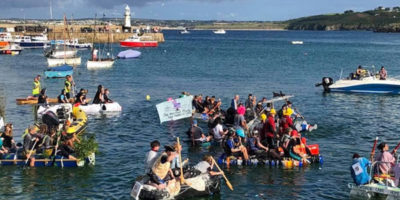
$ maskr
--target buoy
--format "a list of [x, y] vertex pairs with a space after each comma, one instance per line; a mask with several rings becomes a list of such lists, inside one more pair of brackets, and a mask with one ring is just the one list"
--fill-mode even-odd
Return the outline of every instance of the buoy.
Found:
[[149, 101], [150, 101], [150, 95], [146, 95], [146, 100]]

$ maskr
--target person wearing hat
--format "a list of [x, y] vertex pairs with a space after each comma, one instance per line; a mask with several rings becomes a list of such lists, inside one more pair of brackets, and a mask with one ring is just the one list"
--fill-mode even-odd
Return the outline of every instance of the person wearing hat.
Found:
[[387, 174], [392, 173], [392, 168], [395, 164], [396, 160], [394, 156], [388, 151], [389, 149], [389, 147], [387, 143], [385, 142], [383, 142], [379, 144], [377, 148], [380, 150], [380, 153], [376, 155], [376, 159], [374, 160], [379, 161], [383, 163], [379, 163], [379, 169], [381, 174]]
[[198, 127], [197, 120], [193, 120], [193, 124], [189, 131], [189, 135], [190, 135], [192, 141], [192, 145], [195, 146], [205, 142], [209, 142], [211, 138], [211, 136], [205, 136], [205, 135], [200, 127]]
[[364, 157], [359, 157], [361, 156], [357, 153], [354, 153], [353, 155], [353, 159], [352, 164], [350, 168], [351, 175], [355, 184], [358, 185], [363, 185], [369, 183], [371, 180], [371, 178], [368, 173], [367, 168], [367, 167], [371, 165], [371, 162], [367, 159]]
[[[37, 127], [35, 126], [30, 126], [28, 129], [28, 134], [25, 134], [24, 138], [23, 136], [23, 144], [24, 154], [26, 157], [31, 153], [30, 162], [30, 166], [33, 167], [34, 167], [35, 159], [35, 150], [33, 150], [31, 149], [34, 147], [35, 142], [37, 143], [39, 139], [36, 135], [37, 129]], [[30, 152], [31, 150], [32, 150], [32, 152]]]
[[265, 121], [263, 129], [263, 133], [261, 139], [264, 145], [270, 148], [274, 148], [274, 140], [276, 136], [276, 132], [275, 117], [276, 113], [275, 109], [271, 109], [271, 110], [268, 114], [267, 120]]
[[166, 145], [168, 146], [164, 146], [165, 150], [165, 152], [160, 155], [154, 163], [151, 169], [151, 171], [149, 175], [151, 184], [152, 185], [158, 189], [164, 189], [167, 185], [167, 181], [171, 179], [174, 179], [175, 177], [171, 169], [171, 163], [172, 161], [177, 155], [173, 146], [172, 146]]

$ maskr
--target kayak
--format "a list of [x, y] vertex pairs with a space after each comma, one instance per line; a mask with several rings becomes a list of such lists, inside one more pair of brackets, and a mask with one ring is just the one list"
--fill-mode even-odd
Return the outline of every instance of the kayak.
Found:
[[[95, 163], [95, 153], [94, 153], [83, 160], [77, 160], [69, 159], [65, 157], [57, 155], [55, 159], [55, 161], [53, 156], [47, 157], [47, 158], [40, 154], [35, 155], [35, 161], [34, 166], [37, 167], [48, 167], [52, 166], [63, 167], [82, 167], [86, 165], [94, 165]], [[0, 161], [0, 165], [6, 166], [13, 165], [25, 166], [26, 164], [25, 165], [26, 158], [22, 154], [22, 150], [17, 150], [18, 153], [11, 153], [5, 154], [1, 157]], [[53, 165], [53, 161], [54, 159], [54, 163]]]
[[[16, 99], [16, 104], [19, 105], [24, 105], [29, 104], [33, 105], [34, 104], [38, 104], [38, 97], [28, 96], [30, 97], [24, 98], [20, 98]], [[58, 103], [58, 99], [56, 98], [48, 98], [48, 103], [51, 104], [56, 104]], [[72, 98], [70, 98], [69, 102], [74, 102], [74, 99]]]
[[[185, 181], [191, 185], [181, 184], [177, 181], [169, 185], [166, 189], [160, 190], [151, 185], [147, 184], [149, 180], [149, 176], [145, 175], [145, 176], [136, 181], [130, 193], [131, 197], [137, 200], [142, 199], [186, 199], [196, 197], [207, 196], [219, 193], [221, 184], [220, 177], [218, 176], [211, 176], [207, 173], [202, 174], [197, 170], [193, 168], [189, 168], [189, 170], [184, 170]], [[187, 174], [192, 175], [187, 178]]]
[[122, 110], [122, 108], [119, 103], [115, 102], [111, 103], [101, 104], [95, 104], [81, 105], [78, 107], [88, 114], [97, 114], [102, 113], [117, 112], [121, 112]]

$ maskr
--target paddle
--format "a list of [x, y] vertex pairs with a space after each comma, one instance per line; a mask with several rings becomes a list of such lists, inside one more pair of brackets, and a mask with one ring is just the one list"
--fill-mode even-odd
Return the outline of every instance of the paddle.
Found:
[[378, 137], [375, 138], [377, 139], [375, 139], [373, 147], [371, 153], [370, 158], [370, 160], [372, 163], [374, 158], [376, 146], [377, 145]]
[[61, 134], [59, 134], [59, 136], [57, 138], [56, 144], [53, 156], [53, 160], [51, 164], [51, 166], [55, 166], [54, 165], [56, 159], [56, 156], [58, 148], [58, 143], [61, 136]]
[[[182, 166], [183, 168], [182, 164], [181, 151], [179, 151], [179, 156], [180, 172], [180, 179], [181, 183], [185, 182], [183, 175], [183, 170]], [[177, 139], [178, 149], [180, 146], [180, 141], [178, 136]]]
[[36, 145], [38, 140], [36, 138], [33, 146], [29, 153], [25, 162], [25, 165], [23, 166], [26, 166], [28, 162], [28, 161], [30, 158], [32, 154], [32, 152]]
[[213, 161], [213, 162], [218, 169], [222, 174], [224, 178], [227, 185], [230, 189], [231, 190], [233, 191], [233, 187], [223, 172], [216, 162], [213, 157], [211, 157]]
[[392, 150], [391, 154], [394, 154], [398, 149], [399, 147], [400, 149], [400, 142], [399, 142], [396, 147]]

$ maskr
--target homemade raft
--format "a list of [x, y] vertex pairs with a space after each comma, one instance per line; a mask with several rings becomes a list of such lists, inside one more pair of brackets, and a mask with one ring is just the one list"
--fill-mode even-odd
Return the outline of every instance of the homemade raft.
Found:
[[[62, 156], [57, 155], [55, 160], [53, 156], [47, 157], [47, 158], [42, 155], [35, 155], [35, 162], [34, 166], [37, 167], [46, 167], [50, 166], [67, 167], [81, 167], [85, 165], [94, 165], [95, 163], [95, 153], [94, 153], [89, 156], [83, 160], [74, 160], [66, 158]], [[26, 157], [22, 155], [22, 150], [17, 150], [17, 153], [11, 153], [3, 155], [0, 160], [0, 165], [6, 166], [9, 165], [17, 165], [22, 166], [26, 165], [25, 160], [26, 162]], [[54, 163], [53, 165], [53, 161], [54, 159]]]

